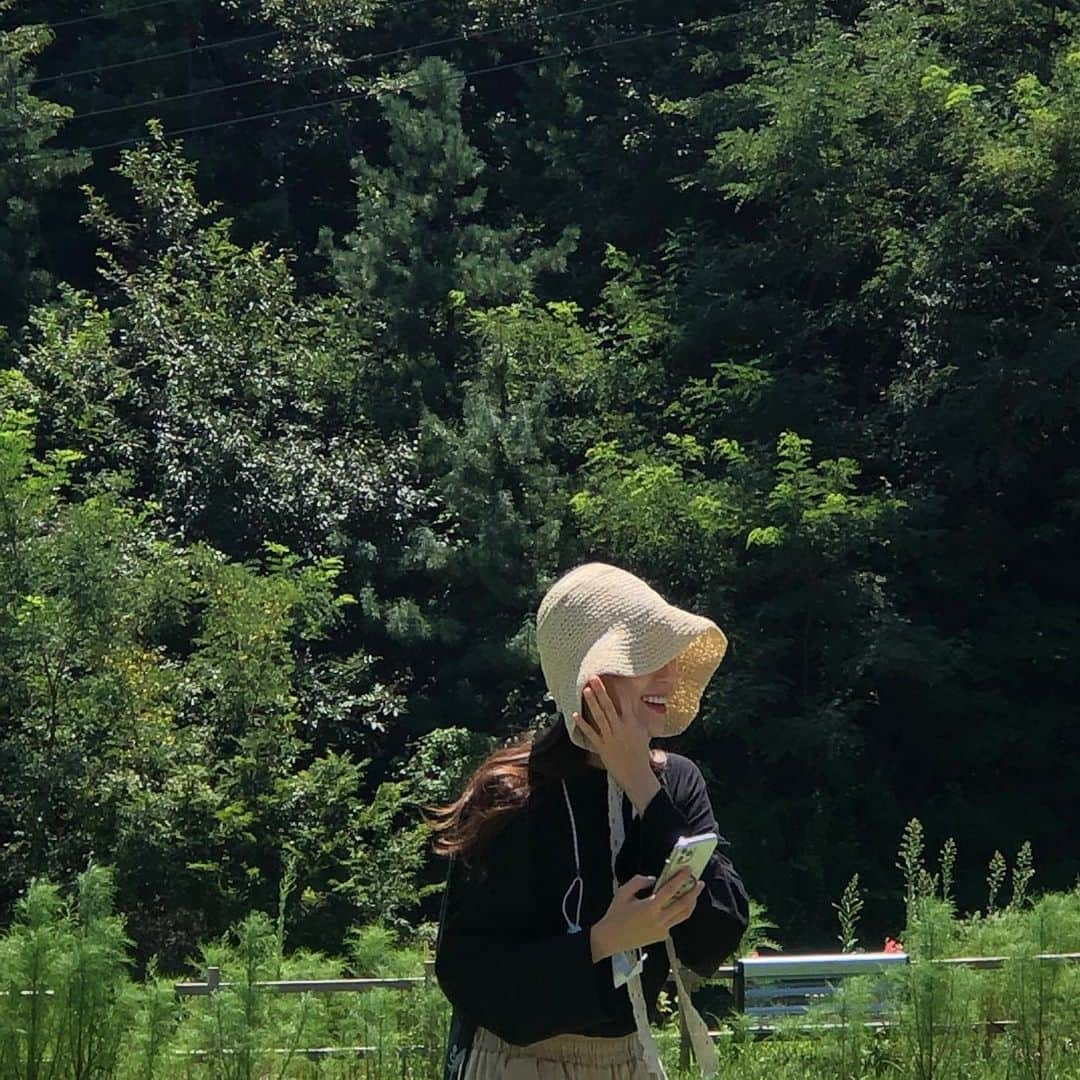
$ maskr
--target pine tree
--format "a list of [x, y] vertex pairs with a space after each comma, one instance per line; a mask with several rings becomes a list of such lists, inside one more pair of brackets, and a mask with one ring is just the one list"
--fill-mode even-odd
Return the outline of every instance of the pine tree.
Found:
[[[40, 198], [86, 164], [87, 156], [44, 145], [60, 130], [71, 110], [36, 97], [30, 88], [35, 74], [33, 63], [50, 42], [50, 33], [42, 27], [25, 26], [12, 30], [0, 30], [0, 282], [0, 361], [10, 347], [10, 338], [18, 334], [30, 304], [46, 295], [52, 277], [42, 262]], [[11, 4], [0, 4], [0, 13]]]
[[384, 425], [415, 424], [424, 406], [444, 415], [461, 406], [461, 383], [470, 368], [461, 322], [463, 304], [475, 309], [516, 299], [527, 291], [541, 272], [562, 270], [574, 244], [575, 230], [566, 229], [553, 246], [545, 247], [531, 237], [525, 223], [492, 224], [486, 212], [487, 189], [482, 182], [486, 167], [464, 128], [461, 115], [462, 75], [446, 63], [429, 57], [412, 72], [384, 82], [380, 94], [389, 135], [386, 165], [378, 166], [360, 154], [353, 163], [357, 181], [356, 230], [345, 237], [344, 247], [334, 247], [330, 233], [324, 232], [321, 244], [331, 256], [338, 283], [354, 303], [354, 316], [370, 335], [373, 358], [368, 391]]

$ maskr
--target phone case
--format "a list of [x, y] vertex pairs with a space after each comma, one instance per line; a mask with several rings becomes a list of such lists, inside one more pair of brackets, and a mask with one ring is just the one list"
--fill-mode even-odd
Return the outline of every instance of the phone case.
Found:
[[719, 838], [717, 832], [709, 832], [687, 837], [680, 837], [676, 842], [654, 887], [654, 892], [658, 890], [685, 866], [689, 866], [694, 880], [680, 889], [676, 896], [681, 896], [691, 888], [702, 873], [716, 848]]

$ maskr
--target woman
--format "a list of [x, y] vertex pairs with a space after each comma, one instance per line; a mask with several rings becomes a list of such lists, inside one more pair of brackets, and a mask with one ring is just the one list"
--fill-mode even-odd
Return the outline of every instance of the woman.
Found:
[[451, 856], [436, 949], [436, 978], [453, 1006], [446, 1080], [555, 1080], [641, 1080], [665, 1076], [649, 1024], [657, 1020], [656, 1000], [673, 962], [679, 997], [699, 1064], [707, 1077], [716, 1071], [715, 1048], [683, 985], [682, 966], [707, 978], [735, 948], [747, 924], [749, 899], [730, 861], [718, 849], [695, 887], [686, 869], [653, 894], [652, 886], [677, 838], [717, 829], [699, 767], [683, 755], [653, 750], [651, 738], [680, 734], [696, 715], [703, 689], [723, 657], [728, 641], [714, 622], [673, 607], [637, 576], [604, 563], [587, 563], [562, 576], [542, 599], [537, 616], [537, 639], [544, 679], [562, 717], [538, 736], [492, 753], [475, 771], [457, 802], [434, 809], [435, 851]]

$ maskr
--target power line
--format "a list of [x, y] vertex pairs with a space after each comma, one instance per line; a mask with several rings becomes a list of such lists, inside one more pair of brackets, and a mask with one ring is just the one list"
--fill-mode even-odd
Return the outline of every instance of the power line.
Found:
[[[102, 19], [116, 18], [126, 15], [181, 2], [183, 0], [153, 0], [153, 2], [112, 11], [105, 11], [90, 15], [49, 22], [32, 24], [54, 29], [95, 21]], [[424, 0], [413, 0], [413, 3], [403, 4], [399, 7], [409, 7]]]
[[220, 41], [169, 52], [157, 53], [144, 57], [126, 60], [91, 68], [77, 70], [39, 78], [32, 81], [29, 86], [39, 86], [63, 80], [112, 71], [156, 61], [169, 59], [233, 46], [239, 44], [278, 36], [282, 34], [283, 30], [274, 30]]
[[[576, 50], [570, 49], [517, 61], [456, 73], [455, 78], [467, 79], [475, 76], [524, 67], [551, 60], [580, 55], [599, 50], [651, 39], [656, 39], [683, 32], [682, 23], [664, 29], [626, 37]], [[369, 96], [365, 93], [356, 93], [332, 99], [215, 122], [162, 132], [162, 138], [172, 138], [282, 116], [289, 115], [353, 101]], [[72, 147], [72, 152], [94, 153], [125, 146], [139, 145], [153, 140], [153, 136], [141, 136], [85, 147]], [[36, 154], [22, 160], [31, 160], [45, 155]]]
[[[262, 76], [234, 83], [173, 95], [83, 112], [75, 113], [65, 123], [149, 107], [155, 107], [170, 103], [276, 81], [271, 76]], [[413, 51], [482, 38], [526, 23], [519, 21], [486, 29], [418, 43], [382, 52], [365, 54], [351, 60], [350, 64], [390, 58]], [[530, 20], [528, 25], [542, 25], [562, 19], [627, 5], [632, 0], [608, 0], [606, 2], [556, 14], [545, 19]]]
[[274, 81], [269, 77], [257, 77], [248, 80], [154, 99], [148, 99], [134, 103], [110, 107], [74, 114], [66, 120], [65, 125], [80, 119], [85, 119], [190, 99]]
[[[58, 81], [107, 72], [161, 60], [171, 59], [234, 46], [278, 36], [286, 32], [283, 28], [254, 34], [245, 35], [168, 52], [157, 53], [146, 56], [39, 78], [31, 81], [30, 86], [44, 85]], [[427, 0], [406, 0], [390, 9], [394, 13], [413, 7]], [[315, 23], [306, 23], [296, 28], [301, 29]], [[158, 0], [159, 4], [176, 0]], [[155, 4], [146, 6], [159, 6]], [[126, 10], [139, 10], [134, 8]]]
[[49, 28], [60, 28], [108, 18], [117, 18], [127, 14], [168, 5], [178, 2], [178, 0], [156, 0], [154, 2], [117, 10], [100, 12], [96, 14], [39, 24]]

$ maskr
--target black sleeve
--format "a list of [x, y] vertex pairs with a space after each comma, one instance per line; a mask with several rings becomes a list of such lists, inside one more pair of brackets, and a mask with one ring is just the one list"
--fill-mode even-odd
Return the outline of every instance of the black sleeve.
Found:
[[456, 860], [452, 858], [447, 883], [447, 902], [436, 949], [435, 970], [438, 983], [449, 1000], [473, 1021], [513, 1044], [522, 1045], [610, 1020], [617, 1014], [618, 1003], [610, 957], [593, 963], [588, 925], [579, 932], [537, 938], [529, 933], [527, 897], [529, 885], [526, 871], [528, 854], [520, 840], [521, 833], [508, 825], [496, 836], [484, 858], [490, 870], [484, 883], [473, 882]]
[[[679, 959], [698, 975], [708, 978], [738, 946], [749, 920], [749, 900], [743, 882], [728, 858], [720, 850], [729, 843], [722, 837], [701, 876], [705, 885], [689, 918], [671, 928], [671, 936]], [[677, 804], [663, 785], [648, 803], [641, 817], [640, 831], [639, 873], [658, 876], [674, 843], [680, 836], [712, 831], [719, 831], [700, 769], [690, 759], [685, 759], [678, 784], [674, 784]]]

